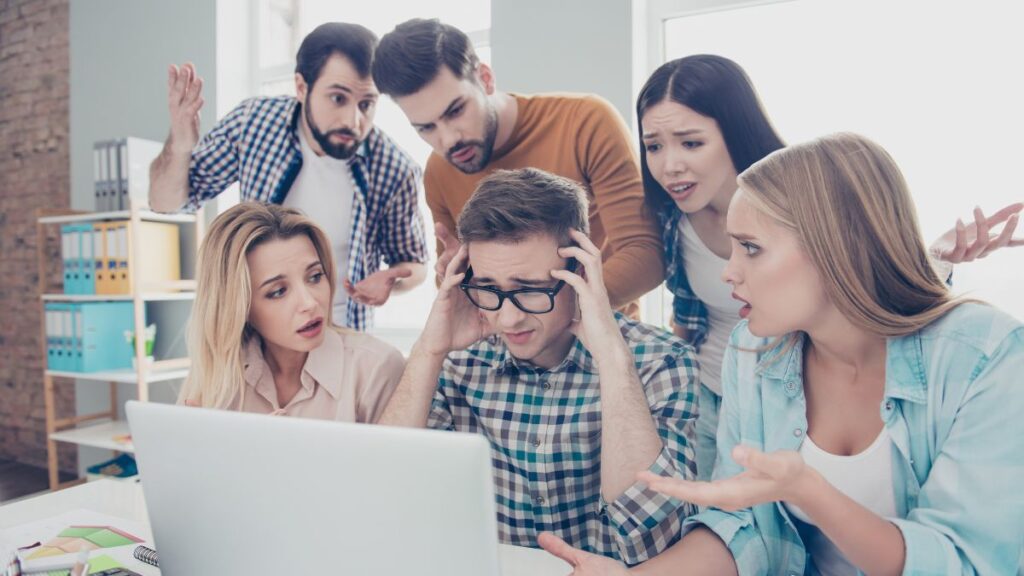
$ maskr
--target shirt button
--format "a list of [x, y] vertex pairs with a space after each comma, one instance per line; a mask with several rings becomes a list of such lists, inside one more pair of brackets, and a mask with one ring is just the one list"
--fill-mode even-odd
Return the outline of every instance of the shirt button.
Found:
[[792, 382], [788, 382], [786, 385], [786, 389], [789, 391], [791, 391], [795, 390], [796, 385]]
[[796, 437], [801, 437], [803, 434], [803, 430], [799, 428], [795, 429], [794, 428], [793, 435]]
[[539, 505], [543, 505], [545, 502], [545, 500], [543, 496], [536, 496], [534, 499], [535, 504]]
[[550, 382], [544, 381], [542, 384], [543, 389], [548, 390], [550, 390], [551, 386]]
[[894, 407], [893, 403], [890, 399], [889, 401], [886, 401], [884, 406], [886, 411], [892, 411]]
[[540, 447], [541, 443], [540, 439], [535, 437], [532, 441], [533, 446], [536, 447]]

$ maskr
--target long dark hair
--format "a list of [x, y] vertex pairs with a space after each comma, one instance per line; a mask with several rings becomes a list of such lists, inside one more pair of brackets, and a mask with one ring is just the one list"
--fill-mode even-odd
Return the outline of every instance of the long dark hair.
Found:
[[[714, 55], [693, 55], [670, 61], [658, 68], [647, 81], [639, 93], [636, 106], [638, 126], [642, 126], [642, 118], [649, 108], [668, 99], [685, 106], [704, 116], [714, 119], [720, 129], [737, 174], [772, 152], [784, 147], [784, 143], [772, 126], [749, 78], [741, 67], [730, 59]], [[649, 208], [659, 214], [674, 203], [651, 173], [647, 163], [646, 152], [641, 133], [640, 148], [640, 162], [646, 202]]]

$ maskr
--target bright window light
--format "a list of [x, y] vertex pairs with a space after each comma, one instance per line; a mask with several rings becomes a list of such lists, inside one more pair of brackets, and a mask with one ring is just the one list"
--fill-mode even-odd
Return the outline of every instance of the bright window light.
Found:
[[[920, 0], [797, 0], [672, 18], [664, 23], [666, 59], [709, 52], [733, 59], [749, 73], [776, 128], [787, 142], [799, 142], [836, 131], [855, 131], [876, 140], [893, 155], [911, 186], [925, 240], [929, 244], [960, 217], [969, 222], [975, 204], [990, 213], [1010, 203], [1024, 200], [1024, 188], [1013, 175], [1024, 154], [1024, 84], [1021, 71], [1024, 37], [1020, 32], [1016, 3], [981, 0], [969, 3]], [[1019, 296], [1024, 275], [1024, 248], [997, 253], [982, 261], [958, 266], [954, 274], [954, 288], [990, 302], [1024, 319], [1024, 300]]]

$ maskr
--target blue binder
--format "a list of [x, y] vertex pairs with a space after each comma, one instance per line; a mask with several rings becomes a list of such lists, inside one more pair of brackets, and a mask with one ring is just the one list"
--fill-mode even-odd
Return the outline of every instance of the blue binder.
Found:
[[78, 294], [78, 277], [75, 269], [78, 263], [75, 256], [77, 235], [74, 225], [63, 225], [61, 228], [61, 252], [63, 265], [64, 289], [64, 293], [69, 294]]
[[132, 349], [125, 339], [124, 332], [134, 329], [133, 306], [132, 302], [96, 302], [75, 304], [79, 311], [80, 327], [76, 328], [76, 334], [80, 329], [81, 337], [81, 365], [77, 368], [83, 372], [90, 372], [131, 368]]
[[62, 303], [53, 303], [45, 305], [48, 318], [48, 352], [49, 370], [64, 371], [70, 370], [72, 365], [71, 360], [70, 338], [72, 321], [70, 305]]
[[57, 358], [57, 342], [58, 338], [57, 325], [59, 317], [59, 313], [56, 309], [57, 304], [45, 304], [44, 317], [46, 332], [47, 354], [47, 368], [50, 370], [59, 370]]
[[81, 278], [79, 286], [80, 290], [78, 293], [91, 295], [96, 293], [95, 286], [95, 270], [97, 242], [93, 224], [88, 223], [79, 225], [77, 227], [80, 238], [81, 249], [80, 250], [80, 262], [79, 267]]

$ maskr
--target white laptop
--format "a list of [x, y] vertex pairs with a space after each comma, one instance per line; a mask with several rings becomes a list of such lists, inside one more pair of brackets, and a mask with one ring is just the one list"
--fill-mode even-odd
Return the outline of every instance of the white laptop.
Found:
[[162, 575], [169, 576], [296, 574], [459, 576], [495, 576], [499, 575], [497, 529], [488, 441], [479, 435], [352, 424], [201, 409], [130, 401], [126, 407]]

